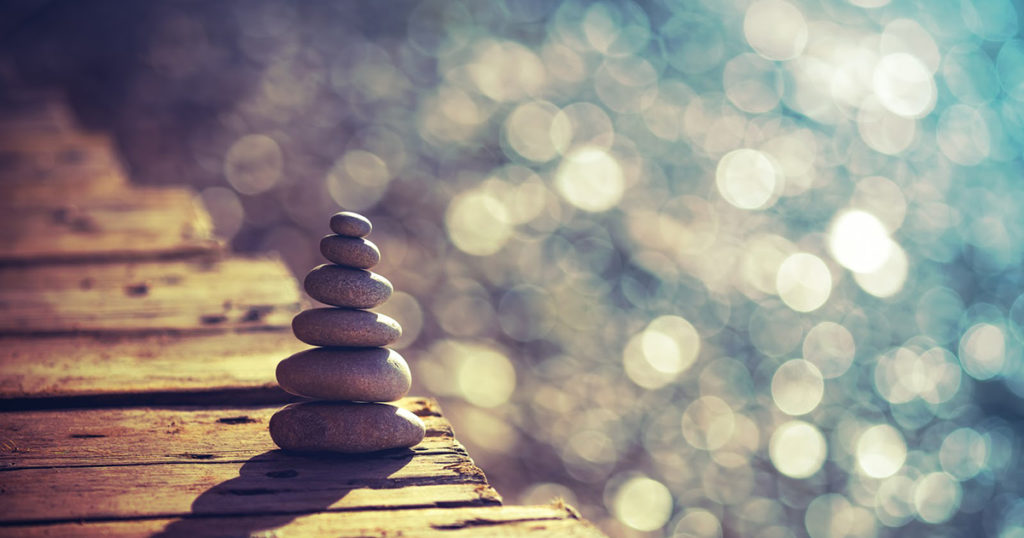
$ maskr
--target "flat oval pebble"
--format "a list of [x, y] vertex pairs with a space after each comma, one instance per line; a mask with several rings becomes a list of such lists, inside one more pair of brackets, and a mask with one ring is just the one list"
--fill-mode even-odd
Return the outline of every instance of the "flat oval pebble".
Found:
[[363, 237], [369, 234], [372, 230], [372, 224], [367, 218], [357, 213], [344, 211], [337, 213], [330, 218], [330, 229], [339, 235], [351, 237]]
[[385, 315], [368, 311], [339, 308], [315, 308], [301, 312], [293, 318], [292, 326], [295, 336], [303, 342], [317, 346], [362, 347], [383, 347], [395, 341], [402, 335], [401, 326], [393, 319]]
[[297, 353], [278, 363], [276, 374], [279, 385], [290, 393], [315, 399], [375, 402], [396, 401], [407, 393], [411, 384], [411, 375], [406, 361], [395, 351], [384, 348], [356, 348], [350, 349], [328, 348], [314, 348]]
[[393, 292], [393, 285], [383, 276], [365, 270], [325, 264], [315, 268], [307, 274], [304, 283], [305, 290], [313, 298], [323, 303], [341, 307], [358, 308], [371, 308], [385, 302]]
[[362, 238], [337, 235], [327, 235], [320, 240], [320, 251], [325, 258], [333, 263], [345, 266], [363, 269], [368, 269], [380, 262], [380, 252], [377, 246], [372, 242]]
[[365, 453], [404, 447], [411, 447], [421, 442], [425, 434], [425, 426], [419, 418], [409, 411], [389, 404], [373, 403], [330, 402], [316, 401], [289, 405], [273, 415], [269, 424], [269, 431], [274, 442], [284, 450], [302, 452], [318, 452]]

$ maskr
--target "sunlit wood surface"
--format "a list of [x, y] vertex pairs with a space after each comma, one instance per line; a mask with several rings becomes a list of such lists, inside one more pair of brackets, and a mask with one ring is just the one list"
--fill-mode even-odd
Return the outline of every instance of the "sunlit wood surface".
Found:
[[273, 382], [276, 362], [303, 347], [290, 333], [290, 320], [303, 304], [299, 287], [279, 259], [234, 257], [210, 235], [209, 218], [188, 189], [137, 187], [126, 181], [110, 139], [77, 131], [59, 94], [11, 94], [0, 105], [0, 386], [0, 536], [294, 536], [501, 535], [600, 536], [599, 531], [564, 505], [507, 507], [456, 438], [434, 400], [408, 397], [399, 403], [425, 420], [428, 437], [414, 449], [361, 456], [296, 456], [277, 451], [267, 433], [268, 418], [291, 398]]

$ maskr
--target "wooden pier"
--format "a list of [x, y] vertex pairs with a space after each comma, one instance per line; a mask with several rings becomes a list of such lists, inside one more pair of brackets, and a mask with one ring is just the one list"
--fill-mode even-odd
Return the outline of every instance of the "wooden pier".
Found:
[[274, 384], [274, 368], [279, 360], [306, 347], [290, 333], [290, 320], [305, 302], [296, 282], [278, 258], [233, 256], [211, 236], [210, 218], [188, 188], [137, 187], [126, 180], [111, 140], [79, 131], [60, 96], [35, 92], [4, 94], [0, 108], [0, 536], [414, 536], [433, 535], [514, 536], [527, 533], [554, 536], [603, 536], [596, 528], [560, 502], [545, 506], [506, 506], [461, 445], [434, 399], [412, 397], [399, 402], [426, 422], [427, 438], [412, 450], [360, 456], [296, 456], [276, 450], [266, 429], [270, 415], [292, 398]]

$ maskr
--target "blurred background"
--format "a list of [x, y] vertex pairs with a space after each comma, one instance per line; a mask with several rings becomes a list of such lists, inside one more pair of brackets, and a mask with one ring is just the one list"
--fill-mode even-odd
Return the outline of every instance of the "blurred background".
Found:
[[382, 308], [406, 329], [398, 347], [413, 368], [414, 394], [438, 395], [460, 438], [509, 503], [544, 503], [561, 496], [612, 536], [747, 537], [1024, 536], [1024, 294], [1024, 165], [1024, 42], [1019, 35], [1024, 7], [1014, 0], [665, 0], [584, 2], [579, 0], [275, 1], [0, 1], [0, 53], [3, 69], [32, 85], [64, 89], [85, 126], [113, 133], [133, 182], [191, 185], [213, 216], [217, 233], [240, 252], [278, 251], [299, 278], [321, 261], [317, 245], [333, 212], [350, 209], [370, 216], [383, 257], [378, 269], [398, 290]]

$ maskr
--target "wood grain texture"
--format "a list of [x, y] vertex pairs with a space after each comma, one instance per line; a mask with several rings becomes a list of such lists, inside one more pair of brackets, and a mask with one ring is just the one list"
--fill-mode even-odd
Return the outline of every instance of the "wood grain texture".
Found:
[[491, 537], [520, 535], [575, 538], [605, 536], [567, 507], [555, 504], [547, 506], [498, 506], [442, 508], [399, 509], [386, 512], [366, 511], [325, 512], [305, 515], [276, 514], [257, 517], [227, 517], [172, 519], [166, 518], [142, 520], [98, 522], [80, 522], [50, 525], [37, 525], [0, 528], [0, 536], [48, 537], [103, 536], [122, 538], [145, 536], [187, 536], [194, 538], [221, 536], [273, 536], [281, 538], [315, 536], [350, 537], [389, 536], [458, 536]]
[[292, 455], [275, 449], [266, 431], [266, 422], [277, 408], [185, 409], [112, 409], [6, 413], [2, 415], [0, 488], [6, 501], [0, 504], [0, 522], [6, 524], [199, 515], [256, 515], [275, 512], [304, 513], [344, 509], [358, 510], [429, 506], [460, 506], [498, 504], [501, 500], [455, 438], [432, 400], [406, 397], [399, 404], [422, 417], [430, 428], [425, 442], [411, 450], [396, 450], [364, 455]]
[[[81, 133], [72, 131], [53, 133], [11, 133], [0, 130], [0, 178], [15, 183], [42, 180], [63, 181], [65, 175], [76, 170], [91, 170], [120, 169], [120, 163], [114, 142], [106, 135]], [[126, 183], [122, 174], [122, 184]]]
[[[18, 171], [6, 170], [0, 163], [0, 207], [17, 207], [29, 205], [55, 207], [113, 196], [127, 189], [127, 181], [119, 163], [101, 166], [72, 166], [54, 167], [29, 171]], [[4, 158], [0, 151], [0, 159]]]
[[25, 398], [62, 398], [88, 396], [151, 393], [182, 393], [202, 391], [233, 391], [276, 387], [274, 376], [277, 363], [292, 354], [310, 347], [295, 339], [288, 329], [266, 331], [196, 334], [80, 335], [33, 338], [0, 336], [0, 399]]
[[[147, 408], [75, 409], [48, 411], [11, 412], [0, 414], [0, 470], [31, 468], [91, 467], [118, 465], [143, 465], [159, 463], [240, 462], [275, 449], [267, 430], [269, 418], [280, 406], [197, 408]], [[442, 417], [436, 403], [431, 399], [409, 397], [399, 401], [399, 405], [411, 411], [423, 420], [427, 429], [426, 438], [415, 450], [464, 452], [462, 446], [455, 440], [450, 423]]]
[[307, 513], [343, 509], [385, 509], [428, 506], [461, 506], [498, 504], [499, 498], [486, 482], [470, 480], [456, 471], [465, 457], [454, 454], [416, 454], [407, 452], [346, 461], [333, 457], [311, 457], [301, 461], [273, 452], [247, 462], [203, 463], [18, 470], [0, 473], [0, 481], [6, 500], [0, 507], [0, 519], [4, 524], [22, 523], [200, 515], [255, 515], [271, 512]]
[[85, 264], [0, 267], [0, 334], [62, 334], [80, 332], [116, 333], [169, 330], [186, 331], [192, 330], [257, 329], [289, 327], [292, 318], [300, 307], [300, 293], [296, 282], [285, 266], [277, 258], [230, 258], [219, 262], [174, 260], [119, 264]]
[[34, 263], [91, 260], [164, 258], [218, 252], [222, 246], [211, 236], [212, 224], [207, 213], [196, 201], [194, 194], [189, 188], [135, 188], [115, 191], [103, 197], [84, 196], [74, 204], [57, 205], [29, 200], [0, 210], [0, 263]]

